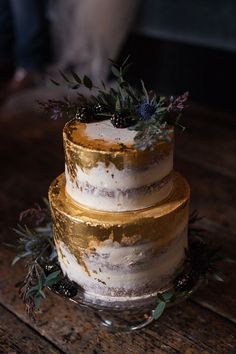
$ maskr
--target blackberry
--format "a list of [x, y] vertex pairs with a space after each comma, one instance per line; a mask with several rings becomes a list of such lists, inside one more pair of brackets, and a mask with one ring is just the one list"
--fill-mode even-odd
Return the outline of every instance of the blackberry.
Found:
[[63, 278], [63, 279], [59, 281], [59, 282], [52, 286], [52, 290], [61, 295], [65, 297], [72, 298], [76, 296], [78, 291], [78, 287], [76, 283], [72, 281], [71, 281], [67, 278]]
[[93, 107], [93, 110], [95, 114], [101, 114], [105, 112], [105, 107], [101, 104], [99, 103]]
[[81, 122], [86, 123], [87, 123], [91, 122], [94, 118], [94, 113], [91, 107], [89, 106], [81, 106], [83, 107], [78, 107], [77, 111], [75, 115], [75, 118]]
[[188, 273], [183, 273], [176, 277], [174, 281], [174, 287], [176, 291], [189, 291], [193, 288], [197, 281], [197, 278], [195, 274], [191, 271]]
[[50, 263], [43, 264], [42, 266], [46, 276], [55, 271], [61, 270], [60, 269], [59, 265], [52, 262], [48, 262]]
[[117, 112], [113, 114], [111, 118], [111, 123], [112, 123], [114, 127], [119, 128], [124, 128], [128, 127], [132, 125], [133, 121], [132, 117], [130, 116], [128, 112]]
[[155, 111], [155, 107], [154, 106], [149, 104], [150, 103], [145, 103], [141, 104], [138, 108], [138, 113], [141, 119], [144, 120], [149, 120]]

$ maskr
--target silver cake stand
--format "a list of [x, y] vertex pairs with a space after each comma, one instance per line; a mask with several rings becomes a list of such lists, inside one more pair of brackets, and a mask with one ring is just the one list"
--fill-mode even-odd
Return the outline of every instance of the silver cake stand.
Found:
[[[79, 289], [77, 294], [74, 298], [65, 297], [50, 288], [50, 290], [67, 300], [71, 301], [81, 307], [87, 308], [93, 311], [93, 312], [102, 325], [108, 328], [112, 331], [135, 331], [144, 328], [155, 320], [155, 311], [157, 304], [157, 295], [147, 298], [132, 301], [128, 301], [120, 303], [116, 302], [107, 303], [96, 299], [92, 300], [85, 297], [83, 291]], [[166, 303], [166, 307], [170, 307], [179, 303], [185, 300], [195, 292], [203, 282], [203, 280], [199, 280], [192, 289], [191, 289], [177, 297], [172, 301]], [[157, 294], [163, 295], [171, 290], [171, 287], [169, 289]]]

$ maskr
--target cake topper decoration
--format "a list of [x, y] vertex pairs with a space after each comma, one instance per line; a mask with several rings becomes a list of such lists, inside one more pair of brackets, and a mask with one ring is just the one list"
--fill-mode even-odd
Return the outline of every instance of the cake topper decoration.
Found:
[[[137, 132], [134, 141], [134, 145], [137, 149], [144, 150], [153, 148], [155, 144], [161, 141], [170, 141], [174, 125], [184, 130], [184, 128], [179, 122], [181, 114], [185, 107], [189, 95], [187, 91], [178, 97], [170, 96], [163, 96], [147, 89], [142, 79], [138, 88], [127, 81], [126, 76], [131, 64], [128, 56], [120, 66], [111, 60], [111, 71], [115, 79], [114, 86], [108, 87], [102, 80], [100, 86], [94, 85], [91, 79], [86, 75], [82, 78], [71, 69], [70, 75], [60, 72], [64, 84], [68, 89], [72, 89], [78, 91], [77, 98], [72, 101], [66, 97], [62, 100], [55, 100], [51, 99], [45, 102], [38, 102], [53, 120], [63, 117], [70, 120], [75, 119], [84, 123], [88, 123], [105, 119], [109, 119], [115, 128], [128, 128]], [[89, 90], [90, 95], [83, 95], [78, 90], [83, 86]], [[54, 85], [60, 86], [62, 84], [52, 79]]]

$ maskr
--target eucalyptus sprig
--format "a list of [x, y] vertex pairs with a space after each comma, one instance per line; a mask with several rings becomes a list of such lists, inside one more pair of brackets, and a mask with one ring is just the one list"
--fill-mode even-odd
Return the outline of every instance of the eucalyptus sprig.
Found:
[[[19, 290], [20, 295], [26, 307], [26, 312], [33, 321], [36, 317], [36, 310], [38, 310], [42, 300], [46, 298], [45, 289], [48, 287], [58, 283], [62, 277], [62, 272], [58, 264], [57, 255], [53, 238], [51, 219], [48, 201], [44, 198], [45, 207], [41, 208], [38, 204], [33, 208], [26, 210], [20, 214], [19, 222], [20, 222], [14, 230], [19, 236], [16, 248], [18, 253], [13, 260], [11, 264], [15, 265], [20, 260], [26, 260], [26, 264], [27, 272]], [[54, 264], [50, 272], [47, 272], [45, 266], [50, 263]]]
[[168, 129], [167, 124], [167, 123], [156, 119], [155, 116], [148, 121], [139, 121], [132, 127], [130, 127], [130, 130], [134, 130], [138, 132], [137, 133], [134, 139], [135, 144], [134, 145], [138, 150], [142, 150], [143, 151], [147, 149], [148, 149], [152, 150], [157, 142], [160, 141], [164, 141], [168, 142], [171, 141], [171, 133], [173, 133], [173, 129], [169, 127]]
[[31, 319], [35, 321], [36, 319], [36, 312], [39, 308], [43, 299], [46, 299], [45, 289], [57, 283], [61, 280], [62, 276], [61, 269], [56, 270], [47, 275], [45, 274], [44, 270], [37, 261], [29, 261], [27, 265], [28, 270], [27, 274], [19, 291], [20, 296], [25, 304], [26, 308], [26, 312]]

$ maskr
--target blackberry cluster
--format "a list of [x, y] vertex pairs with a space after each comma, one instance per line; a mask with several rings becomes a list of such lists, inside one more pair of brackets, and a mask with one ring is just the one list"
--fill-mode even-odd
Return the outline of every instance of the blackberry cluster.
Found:
[[128, 112], [117, 112], [113, 114], [111, 118], [111, 123], [112, 123], [114, 127], [119, 128], [125, 128], [131, 126], [133, 124], [133, 120], [131, 116], [130, 116]]
[[194, 287], [197, 282], [197, 278], [195, 273], [192, 271], [188, 272], [190, 273], [183, 273], [176, 277], [175, 281], [174, 282], [174, 287], [176, 291], [189, 291]]
[[61, 295], [65, 297], [72, 298], [76, 296], [78, 291], [78, 288], [76, 284], [72, 281], [71, 281], [67, 278], [63, 278], [63, 279], [59, 281], [59, 282], [52, 286], [52, 290]]
[[88, 123], [94, 120], [94, 114], [93, 109], [89, 106], [81, 106], [80, 108], [79, 106], [75, 115], [75, 118], [81, 122], [84, 123]]
[[75, 117], [76, 119], [83, 123], [90, 123], [94, 121], [98, 120], [102, 118], [102, 116], [98, 116], [105, 112], [105, 108], [103, 105], [99, 104], [98, 104], [94, 106], [89, 106], [89, 105], [78, 107]]

